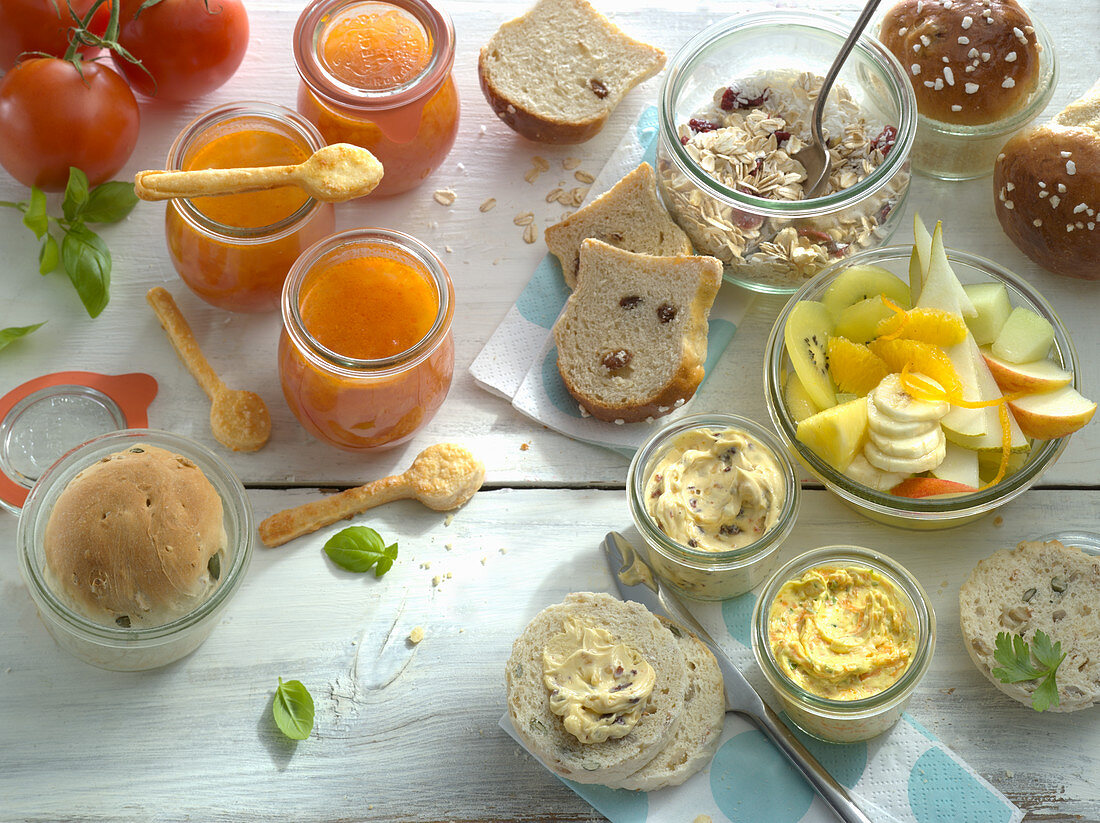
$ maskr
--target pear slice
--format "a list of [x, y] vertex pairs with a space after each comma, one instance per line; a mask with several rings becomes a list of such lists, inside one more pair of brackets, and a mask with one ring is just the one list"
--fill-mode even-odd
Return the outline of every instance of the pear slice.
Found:
[[[975, 409], [967, 409], [955, 406], [941, 421], [945, 434], [950, 441], [969, 449], [980, 450], [1001, 450], [1003, 437], [998, 406]], [[972, 347], [972, 352], [969, 359], [973, 366], [977, 391], [972, 398], [964, 389], [964, 398], [973, 400], [988, 401], [1001, 397], [1002, 393], [972, 337], [968, 337], [967, 341], [959, 345]], [[1010, 437], [1010, 450], [1015, 451], [1026, 451], [1029, 447], [1028, 441], [1011, 411], [1009, 415]]]
[[932, 237], [928, 269], [917, 303], [917, 307], [936, 308], [966, 317], [973, 317], [977, 315], [977, 311], [951, 267], [946, 255], [942, 234], [942, 223], [938, 223]]
[[848, 467], [864, 445], [868, 431], [867, 401], [864, 397], [829, 408], [799, 422], [796, 434], [797, 438], [835, 468], [842, 472]]
[[918, 272], [918, 287], [915, 291], [911, 288], [914, 269], [912, 257], [910, 264], [911, 294], [914, 305], [916, 305], [926, 277], [929, 270], [931, 254], [932, 238], [920, 217], [919, 213], [914, 213], [914, 251], [919, 265]]
[[924, 279], [924, 269], [923, 269], [918, 246], [914, 244], [911, 254], [909, 264], [909, 278], [911, 299], [915, 305], [919, 299]]
[[978, 456], [977, 452], [963, 447], [951, 442], [947, 442], [944, 460], [935, 468], [930, 471], [932, 475], [943, 480], [956, 482], [972, 487], [980, 487]]

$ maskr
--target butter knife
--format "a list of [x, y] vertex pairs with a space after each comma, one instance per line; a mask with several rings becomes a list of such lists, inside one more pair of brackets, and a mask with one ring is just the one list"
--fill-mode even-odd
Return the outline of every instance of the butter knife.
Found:
[[703, 642], [715, 656], [724, 678], [727, 709], [743, 715], [758, 726], [784, 754], [832, 809], [839, 819], [848, 823], [872, 823], [857, 806], [844, 788], [823, 767], [778, 717], [672, 591], [664, 586], [635, 547], [619, 533], [612, 531], [605, 538], [602, 547], [622, 599], [638, 602], [655, 614], [663, 614], [686, 628]]

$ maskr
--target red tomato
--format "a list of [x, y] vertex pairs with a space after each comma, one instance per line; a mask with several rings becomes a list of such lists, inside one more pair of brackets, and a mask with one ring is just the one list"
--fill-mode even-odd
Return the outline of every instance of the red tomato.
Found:
[[162, 0], [156, 5], [137, 13], [143, 0], [121, 0], [118, 42], [143, 64], [149, 73], [112, 53], [113, 62], [136, 90], [160, 100], [186, 101], [210, 92], [224, 84], [236, 71], [247, 48], [249, 33], [248, 19], [241, 0]]
[[82, 169], [93, 186], [111, 178], [129, 159], [137, 140], [139, 129], [139, 109], [133, 94], [123, 79], [108, 67], [92, 62], [82, 64], [83, 78], [73, 63], [52, 57], [26, 59], [5, 74], [0, 84], [0, 164], [21, 183], [52, 191], [64, 190], [71, 165]]
[[[21, 0], [0, 0], [0, 70], [12, 67], [20, 53], [38, 51], [57, 56], [63, 55], [69, 46], [68, 35], [69, 28], [78, 24], [93, 4], [95, 0], [72, 0], [73, 17], [65, 0]], [[109, 1], [98, 8], [89, 27], [92, 32], [101, 35], [106, 31], [110, 13]]]

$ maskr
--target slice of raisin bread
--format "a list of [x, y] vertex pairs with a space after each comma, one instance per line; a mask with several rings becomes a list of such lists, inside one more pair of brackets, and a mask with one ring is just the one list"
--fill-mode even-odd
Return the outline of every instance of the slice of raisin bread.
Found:
[[581, 245], [577, 285], [552, 330], [558, 349], [558, 368], [566, 388], [585, 411], [603, 421], [636, 422], [664, 415], [690, 400], [704, 376], [708, 327], [707, 318], [721, 282], [722, 263], [714, 258], [694, 256], [658, 257], [625, 251], [594, 239], [585, 239]]
[[566, 284], [575, 289], [581, 242], [587, 238], [595, 238], [628, 251], [662, 256], [691, 255], [693, 249], [687, 234], [673, 222], [657, 198], [653, 168], [647, 163], [642, 163], [594, 201], [565, 219], [547, 228], [544, 234], [548, 249], [559, 259]]
[[[515, 642], [505, 670], [509, 714], [515, 730], [528, 748], [552, 771], [576, 782], [605, 784], [624, 779], [656, 756], [673, 738], [683, 715], [688, 682], [687, 664], [678, 641], [651, 613], [637, 603], [623, 602], [607, 594], [582, 592], [568, 595], [562, 603], [548, 607], [535, 616]], [[598, 743], [582, 743], [565, 729], [561, 717], [551, 711], [548, 692], [543, 679], [543, 651], [549, 641], [562, 630], [567, 617], [607, 631], [640, 654], [656, 671], [656, 682], [642, 718], [627, 736]]]
[[1000, 691], [1029, 706], [1039, 680], [1003, 684], [991, 671], [1001, 665], [993, 659], [998, 632], [1021, 635], [1030, 643], [1039, 629], [1056, 642], [1067, 655], [1055, 673], [1060, 703], [1051, 711], [1069, 712], [1091, 707], [1100, 695], [1100, 558], [1056, 542], [1021, 542], [1015, 549], [999, 551], [979, 562], [959, 592], [961, 629], [966, 647], [975, 665]]
[[706, 646], [694, 636], [662, 617], [657, 617], [676, 638], [685, 657], [688, 670], [688, 685], [683, 718], [672, 740], [651, 760], [638, 771], [617, 783], [614, 787], [640, 791], [651, 791], [668, 786], [680, 785], [710, 762], [717, 748], [724, 727], [726, 704], [723, 676], [714, 657]]
[[478, 66], [480, 85], [493, 110], [508, 126], [530, 140], [552, 143], [579, 143], [588, 140], [601, 130], [609, 115], [630, 89], [659, 72], [666, 58], [662, 50], [630, 38], [584, 0], [541, 0], [527, 13], [502, 25], [481, 51]]

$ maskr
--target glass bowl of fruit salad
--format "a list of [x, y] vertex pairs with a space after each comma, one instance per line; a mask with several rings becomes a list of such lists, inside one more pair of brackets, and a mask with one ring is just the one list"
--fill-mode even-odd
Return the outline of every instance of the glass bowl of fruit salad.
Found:
[[992, 261], [960, 251], [945, 250], [939, 225], [931, 236], [917, 218], [915, 246], [890, 246], [863, 252], [822, 271], [794, 295], [777, 318], [766, 346], [764, 374], [766, 401], [778, 434], [797, 458], [830, 490], [866, 517], [892, 525], [918, 529], [938, 529], [967, 523], [1015, 498], [1032, 486], [1065, 450], [1070, 435], [1090, 420], [1097, 405], [1079, 394], [1079, 362], [1067, 330], [1051, 306], [1027, 281]]

